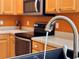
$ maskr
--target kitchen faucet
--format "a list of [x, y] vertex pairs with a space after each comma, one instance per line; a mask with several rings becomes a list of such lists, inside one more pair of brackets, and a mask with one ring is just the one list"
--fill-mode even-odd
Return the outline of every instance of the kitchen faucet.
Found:
[[73, 53], [73, 59], [79, 59], [78, 56], [78, 31], [75, 25], [70, 18], [69, 18], [65, 16], [56, 16], [54, 17], [50, 20], [46, 26], [45, 30], [48, 32], [51, 32], [53, 28], [53, 26], [56, 22], [58, 20], [64, 20], [69, 23], [72, 28], [74, 36], [73, 43], [73, 48], [74, 52], [73, 50], [74, 55]]

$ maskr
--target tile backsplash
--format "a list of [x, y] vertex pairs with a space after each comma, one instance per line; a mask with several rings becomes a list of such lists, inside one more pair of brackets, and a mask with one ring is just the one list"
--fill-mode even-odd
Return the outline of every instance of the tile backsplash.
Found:
[[[47, 22], [54, 16], [31, 16], [17, 15], [13, 16], [15, 15], [0, 15], [1, 24], [0, 27], [5, 26], [16, 26], [17, 24], [16, 25], [16, 20], [19, 20], [20, 22], [20, 24], [18, 24], [25, 28], [26, 27], [33, 27], [34, 25], [34, 23], [39, 22], [49, 23]], [[72, 30], [70, 26], [67, 22], [63, 21], [58, 21], [58, 25], [59, 24], [57, 28], [56, 27], [56, 31], [68, 32], [72, 32]], [[73, 23], [74, 22], [77, 27], [77, 28], [79, 32], [79, 13], [75, 13], [71, 14], [73, 13], [69, 14], [65, 13], [67, 14], [57, 14], [60, 15], [64, 15], [72, 19]]]
[[16, 26], [17, 25], [16, 22], [18, 20], [18, 16], [8, 15], [0, 15], [0, 30], [14, 30], [19, 28]]
[[[21, 20], [19, 21], [21, 21], [21, 25], [24, 26], [29, 27], [33, 27], [34, 23], [39, 22], [49, 23], [47, 22], [54, 16], [22, 16]], [[56, 31], [68, 32], [72, 32], [72, 30], [69, 24], [66, 22], [62, 20], [57, 22], [58, 24], [57, 29], [56, 27]], [[77, 26], [78, 32], [79, 30], [79, 13], [73, 13], [69, 14], [71, 13], [67, 14], [68, 13], [64, 14], [57, 14], [59, 15], [63, 15], [68, 17], [72, 19], [72, 20], [75, 24]], [[29, 20], [29, 26], [28, 24], [27, 20], [28, 22]]]
[[14, 16], [10, 15], [12, 16], [8, 15], [0, 15], [0, 26], [16, 26], [16, 24], [17, 16]]

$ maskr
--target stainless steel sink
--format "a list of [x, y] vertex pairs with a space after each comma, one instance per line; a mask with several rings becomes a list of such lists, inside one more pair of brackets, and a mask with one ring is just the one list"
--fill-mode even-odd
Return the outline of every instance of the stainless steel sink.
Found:
[[[47, 51], [46, 59], [65, 59], [64, 55], [63, 50], [62, 48], [58, 49], [49, 51]], [[41, 53], [31, 54], [30, 54], [19, 56], [12, 58], [9, 59], [43, 59], [43, 54], [44, 56], [43, 52], [39, 52]], [[72, 59], [73, 59], [73, 52], [70, 50], [67, 51], [67, 56], [71, 58]]]

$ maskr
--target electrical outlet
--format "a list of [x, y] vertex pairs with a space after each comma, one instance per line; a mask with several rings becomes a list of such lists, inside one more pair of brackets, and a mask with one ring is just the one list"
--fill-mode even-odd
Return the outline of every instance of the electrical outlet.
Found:
[[27, 25], [30, 25], [30, 23], [31, 22], [27, 21]]
[[59, 23], [56, 23], [56, 27], [58, 30], [59, 26]]
[[4, 21], [2, 20], [0, 20], [0, 25], [3, 25], [4, 23]]

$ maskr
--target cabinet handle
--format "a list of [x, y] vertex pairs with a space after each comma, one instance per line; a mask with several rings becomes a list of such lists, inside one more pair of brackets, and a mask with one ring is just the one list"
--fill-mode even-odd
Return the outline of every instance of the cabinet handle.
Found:
[[53, 10], [56, 11], [56, 9]]
[[61, 8], [59, 8], [59, 11], [61, 11]]
[[38, 48], [38, 45], [34, 45], [35, 48]]
[[51, 9], [55, 12], [56, 12], [56, 9]]

